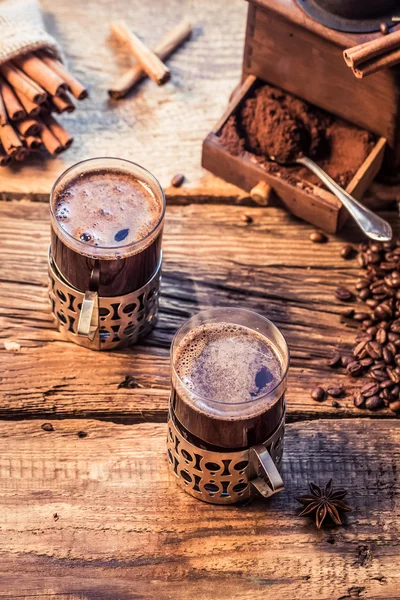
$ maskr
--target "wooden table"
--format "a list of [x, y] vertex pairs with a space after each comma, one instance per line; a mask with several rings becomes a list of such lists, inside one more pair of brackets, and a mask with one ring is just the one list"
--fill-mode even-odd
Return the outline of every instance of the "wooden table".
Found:
[[[207, 176], [207, 192], [200, 193], [198, 158], [201, 139], [227, 98], [217, 94], [183, 133], [176, 126], [168, 165], [161, 153], [149, 154], [146, 164], [171, 175], [180, 167], [180, 141], [190, 139], [196, 151], [184, 165], [192, 168], [192, 181], [180, 192], [169, 195], [164, 244], [164, 264], [160, 319], [156, 330], [139, 346], [111, 353], [95, 353], [61, 341], [51, 319], [47, 297], [46, 257], [49, 240], [48, 206], [42, 193], [54, 174], [54, 161], [35, 179], [30, 171], [20, 171], [24, 189], [16, 190], [18, 176], [0, 178], [5, 201], [0, 202], [0, 320], [1, 392], [0, 413], [0, 598], [58, 600], [211, 599], [252, 600], [257, 597], [290, 600], [305, 599], [400, 598], [398, 468], [400, 433], [395, 415], [386, 410], [371, 413], [355, 409], [350, 392], [335, 409], [330, 400], [317, 404], [309, 396], [316, 384], [343, 383], [350, 388], [355, 384], [325, 365], [334, 350], [348, 351], [356, 333], [339, 322], [342, 306], [333, 295], [337, 284], [352, 286], [357, 275], [357, 263], [339, 258], [343, 241], [360, 239], [352, 225], [341, 235], [318, 247], [309, 241], [310, 227], [277, 208], [245, 208], [235, 205], [241, 193]], [[165, 454], [166, 419], [169, 388], [169, 346], [174, 333], [187, 317], [208, 306], [244, 306], [272, 318], [287, 337], [291, 353], [283, 475], [287, 489], [267, 502], [259, 500], [243, 507], [218, 507], [201, 503], [179, 490], [169, 474]], [[238, 77], [243, 9], [241, 1], [230, 11], [231, 0], [186, 3], [202, 24], [204, 87], [217, 83], [225, 92], [235, 85], [231, 71], [221, 83], [222, 65], [213, 72], [206, 44], [211, 26], [211, 44], [217, 40], [215, 18], [233, 37], [232, 71]], [[323, 485], [330, 479], [349, 490], [348, 502], [353, 508], [343, 527], [327, 527], [319, 531], [309, 519], [299, 517], [296, 497], [304, 493], [310, 480]], [[90, 64], [73, 34], [78, 24], [106, 9], [106, 1], [84, 4], [71, 0], [67, 3], [43, 3], [48, 9], [47, 21], [70, 48], [72, 62]], [[121, 141], [136, 134], [127, 116], [149, 103], [149, 112], [142, 125], [154, 126], [166, 106], [153, 100], [165, 93], [147, 83], [139, 94], [114, 109], [125, 113], [126, 125], [120, 132]], [[171, 67], [178, 72], [178, 83], [171, 83], [171, 95], [184, 93], [188, 103], [198, 104], [200, 95], [187, 84], [196, 62], [186, 63], [184, 51]], [[373, 192], [375, 198], [396, 198], [399, 190], [380, 185]], [[172, 12], [152, 15], [173, 25], [178, 3], [171, 0]], [[145, 3], [136, 2], [127, 5], [132, 22], [136, 7], [142, 20]], [[78, 112], [68, 118], [85, 136], [82, 116]], [[230, 61], [230, 50], [214, 57], [219, 66]], [[101, 109], [90, 124], [101, 132]], [[80, 149], [64, 154], [71, 161], [82, 156]], [[18, 351], [6, 350], [4, 341], [18, 343]], [[399, 231], [395, 212], [384, 213]], [[108, 73], [98, 70], [93, 77], [109, 81]], [[42, 430], [43, 422], [51, 422], [55, 431]], [[241, 218], [246, 211], [254, 221], [248, 225]], [[170, 102], [171, 115], [181, 108]], [[217, 4], [224, 8], [226, 19], [222, 19]], [[156, 147], [156, 133], [147, 147]], [[96, 53], [90, 37], [90, 53]]]

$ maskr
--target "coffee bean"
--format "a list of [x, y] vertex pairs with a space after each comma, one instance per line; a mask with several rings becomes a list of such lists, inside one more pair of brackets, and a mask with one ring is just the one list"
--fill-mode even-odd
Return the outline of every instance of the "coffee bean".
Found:
[[378, 264], [380, 261], [380, 253], [378, 252], [371, 252], [369, 256], [369, 263], [374, 264]]
[[389, 388], [393, 386], [394, 382], [390, 379], [386, 379], [380, 383], [380, 388], [383, 389]]
[[383, 35], [387, 35], [389, 32], [388, 27], [386, 23], [382, 22], [379, 26], [380, 33]]
[[325, 397], [325, 390], [321, 387], [316, 387], [311, 393], [311, 398], [319, 402], [323, 401]]
[[375, 337], [376, 341], [380, 344], [385, 344], [385, 343], [387, 339], [387, 333], [384, 329], [380, 328], [377, 332]]
[[365, 398], [370, 397], [375, 395], [379, 392], [380, 388], [379, 384], [374, 382], [370, 382], [372, 383], [368, 383], [361, 388], [361, 393]]
[[368, 342], [365, 348], [369, 356], [374, 359], [378, 359], [381, 358], [382, 354], [382, 348], [381, 344], [378, 343], [380, 342], [373, 341], [372, 342]]
[[371, 336], [375, 336], [378, 330], [378, 327], [374, 325], [375, 326], [369, 326], [371, 327], [367, 328], [366, 333]]
[[394, 412], [400, 412], [400, 400], [396, 400], [396, 401], [389, 403], [389, 409], [393, 411]]
[[361, 268], [365, 268], [368, 262], [365, 254], [363, 253], [358, 255], [358, 263]]
[[361, 393], [358, 392], [358, 393], [354, 395], [353, 402], [355, 407], [360, 408], [364, 406], [365, 400]]
[[379, 301], [373, 298], [368, 298], [365, 302], [366, 305], [374, 309], [377, 305], [378, 307]]
[[368, 342], [369, 344], [370, 340], [366, 339], [368, 340], [362, 340], [357, 344], [353, 350], [353, 353], [354, 357], [359, 358], [361, 358], [361, 354], [362, 352], [365, 348]]
[[375, 242], [371, 242], [369, 246], [370, 251], [373, 252], [379, 253], [383, 248], [383, 246], [381, 242], [379, 242], [373, 241]]
[[355, 250], [353, 246], [350, 244], [345, 244], [347, 245], [343, 246], [340, 253], [341, 255], [344, 259], [348, 259], [352, 258], [355, 254]]
[[354, 361], [353, 357], [347, 355], [343, 355], [341, 358], [341, 366], [345, 368], [347, 368], [350, 363]]
[[361, 364], [357, 361], [352, 361], [347, 367], [347, 371], [352, 377], [356, 377], [360, 376], [363, 372], [363, 368]]
[[396, 384], [391, 390], [391, 394], [393, 398], [398, 397], [399, 397], [400, 393], [400, 386]]
[[384, 349], [383, 347], [382, 357], [383, 355], [383, 360], [388, 364], [392, 364], [394, 359], [393, 353], [386, 347]]
[[387, 373], [392, 382], [396, 384], [400, 383], [400, 375], [396, 370], [391, 367], [388, 367], [387, 369]]
[[46, 422], [41, 425], [41, 427], [42, 429], [47, 432], [51, 432], [55, 430], [54, 429], [53, 425], [49, 422]]
[[391, 324], [390, 329], [392, 332], [396, 333], [400, 333], [400, 320], [398, 319]]
[[309, 238], [311, 242], [316, 243], [326, 243], [328, 239], [326, 235], [324, 233], [316, 231], [315, 231], [311, 233]]
[[185, 178], [183, 174], [177, 174], [173, 176], [170, 183], [172, 184], [170, 185], [177, 188], [180, 187], [182, 185]]
[[354, 297], [351, 291], [344, 287], [338, 287], [335, 291], [335, 295], [338, 300], [343, 301], [351, 301]]
[[360, 359], [360, 363], [363, 367], [364, 368], [368, 368], [372, 366], [374, 364], [374, 360], [372, 358], [368, 357], [361, 360]]
[[361, 312], [357, 312], [353, 315], [353, 319], [356, 321], [363, 321], [369, 318], [369, 313]]
[[358, 297], [362, 300], [365, 300], [369, 298], [371, 294], [370, 290], [366, 288], [364, 288], [358, 293]]
[[357, 291], [363, 290], [368, 288], [370, 284], [369, 280], [365, 278], [360, 278], [356, 280], [356, 282], [355, 287]]
[[341, 363], [341, 356], [339, 352], [335, 352], [331, 358], [329, 360], [327, 364], [332, 368], [334, 368], [338, 367]]
[[387, 379], [387, 372], [382, 370], [376, 369], [378, 370], [371, 370], [371, 377], [376, 380], [376, 381], [381, 382]]
[[383, 403], [383, 401], [379, 396], [375, 395], [368, 398], [365, 403], [365, 407], [369, 410], [376, 410], [382, 407]]
[[392, 315], [392, 310], [388, 304], [386, 303], [382, 303], [377, 306], [374, 311], [374, 315], [376, 319], [380, 319], [385, 320], [389, 319]]
[[333, 397], [340, 397], [344, 395], [344, 388], [341, 386], [329, 386], [326, 391], [327, 391], [327, 394]]
[[343, 317], [348, 318], [352, 318], [355, 312], [353, 308], [348, 308], [344, 310], [343, 309], [342, 313], [341, 313]]

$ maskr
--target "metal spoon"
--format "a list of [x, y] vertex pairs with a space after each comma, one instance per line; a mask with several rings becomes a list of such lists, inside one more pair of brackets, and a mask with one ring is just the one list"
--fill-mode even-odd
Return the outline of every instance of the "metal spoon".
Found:
[[[374, 240], [383, 242], [392, 240], [392, 230], [390, 224], [385, 220], [363, 205], [354, 198], [340, 186], [320, 167], [311, 159], [307, 157], [300, 157], [295, 159], [294, 163], [300, 164], [306, 167], [316, 175], [337, 198], [341, 201], [360, 228], [368, 237]], [[293, 162], [285, 163], [278, 161], [275, 157], [269, 156], [272, 161], [285, 166], [293, 165]]]

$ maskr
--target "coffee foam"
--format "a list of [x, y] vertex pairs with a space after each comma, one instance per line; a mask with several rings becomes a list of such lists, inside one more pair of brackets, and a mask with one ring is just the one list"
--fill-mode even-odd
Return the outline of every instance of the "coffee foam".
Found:
[[226, 323], [202, 325], [196, 328], [184, 337], [177, 349], [174, 364], [177, 373], [187, 389], [206, 399], [226, 403], [250, 402], [262, 396], [275, 387], [282, 377], [282, 367], [275, 350], [265, 337], [259, 333], [244, 326]]
[[93, 169], [69, 180], [54, 194], [53, 205], [54, 214], [61, 227], [77, 240], [85, 242], [87, 246], [112, 247], [117, 247], [140, 241], [153, 231], [160, 219], [163, 208], [150, 188], [142, 181], [137, 179], [132, 175], [121, 170], [109, 169]]

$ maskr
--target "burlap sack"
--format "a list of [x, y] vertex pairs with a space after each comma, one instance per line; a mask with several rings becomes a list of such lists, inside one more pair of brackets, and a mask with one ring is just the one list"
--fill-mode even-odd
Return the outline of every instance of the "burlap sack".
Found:
[[4, 0], [0, 2], [0, 64], [27, 52], [44, 48], [48, 49], [57, 56], [61, 58], [61, 50], [54, 38], [47, 33], [45, 29], [41, 13], [40, 6], [37, 0]]

